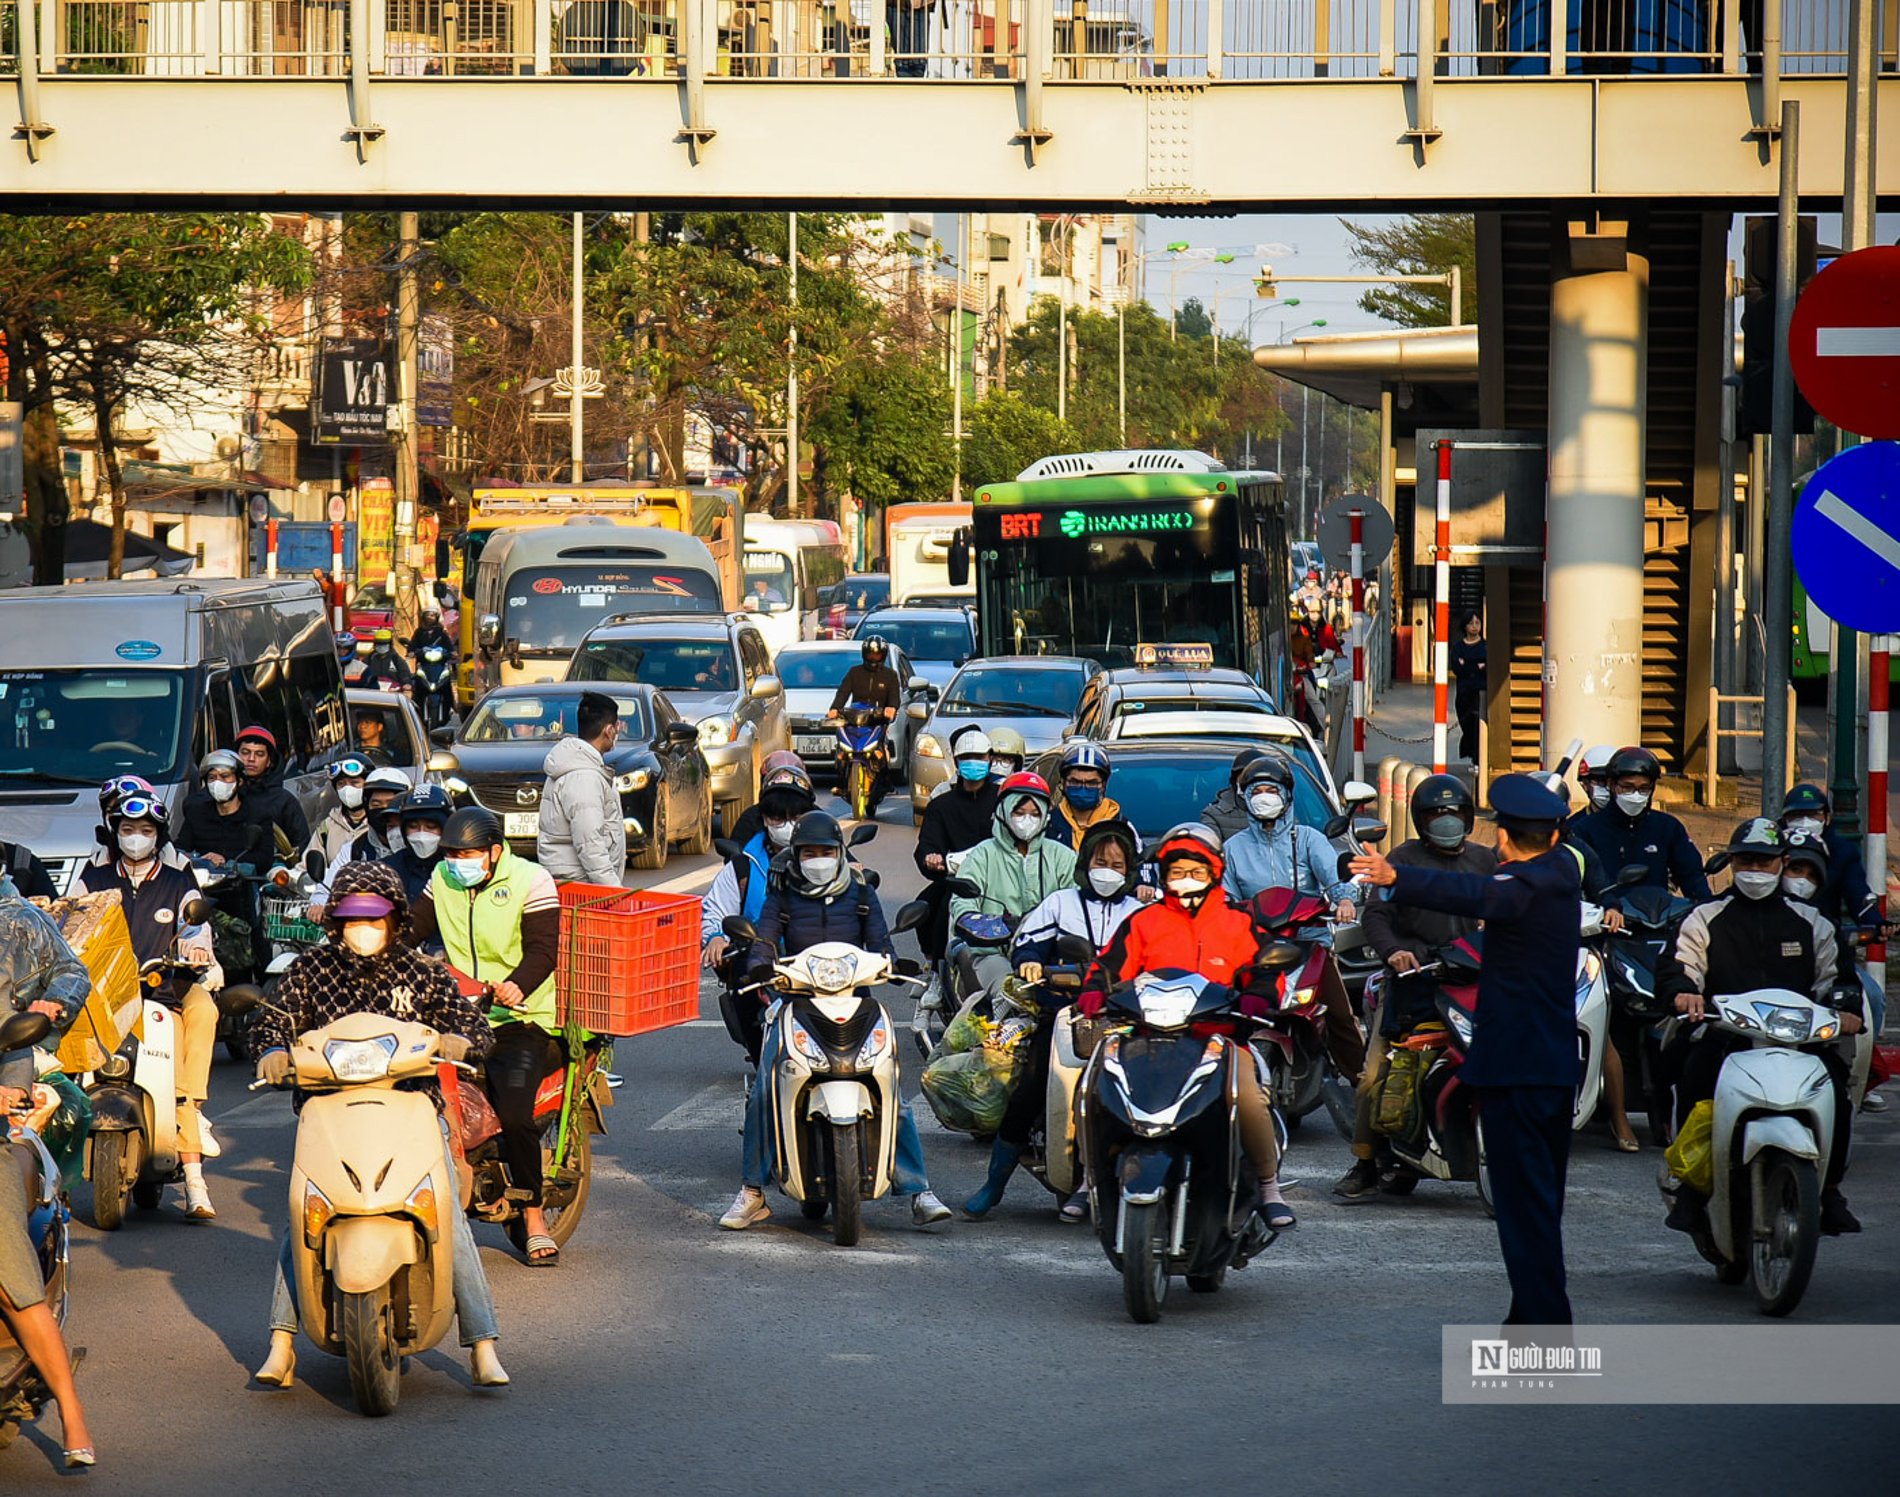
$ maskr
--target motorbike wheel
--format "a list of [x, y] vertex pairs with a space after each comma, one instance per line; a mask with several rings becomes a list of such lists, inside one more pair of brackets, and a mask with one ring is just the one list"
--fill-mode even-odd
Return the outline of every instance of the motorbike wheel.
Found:
[[[564, 1248], [578, 1226], [589, 1198], [591, 1183], [591, 1144], [584, 1118], [577, 1115], [573, 1151], [568, 1168], [575, 1177], [572, 1197], [563, 1205], [547, 1204], [544, 1191], [544, 1212], [549, 1236], [559, 1248]], [[559, 1116], [551, 1115], [542, 1136], [544, 1182], [554, 1174], [554, 1150], [559, 1128]], [[512, 1244], [525, 1255], [528, 1235], [524, 1219], [518, 1214], [507, 1223], [507, 1233]]]
[[131, 1195], [134, 1204], [141, 1210], [147, 1211], [156, 1210], [162, 1201], [163, 1187], [159, 1182], [141, 1179], [132, 1186]]
[[1814, 1163], [1776, 1150], [1769, 1155], [1762, 1172], [1764, 1199], [1770, 1217], [1767, 1237], [1756, 1237], [1750, 1244], [1749, 1268], [1762, 1314], [1774, 1317], [1788, 1316], [1799, 1304], [1811, 1276], [1819, 1235], [1819, 1185]]
[[338, 1322], [353, 1394], [359, 1410], [368, 1417], [385, 1417], [397, 1408], [400, 1392], [401, 1358], [394, 1335], [393, 1310], [388, 1284], [367, 1293], [339, 1293]]
[[830, 1128], [829, 1164], [834, 1240], [838, 1246], [856, 1246], [861, 1234], [861, 1168], [858, 1124], [834, 1124]]
[[853, 819], [863, 820], [868, 817], [870, 800], [869, 773], [862, 761], [854, 760], [848, 768], [846, 781], [847, 801]]
[[667, 859], [670, 830], [665, 789], [663, 785], [656, 790], [654, 817], [647, 845], [633, 854], [632, 861], [636, 868], [648, 871], [656, 871], [664, 868]]
[[1223, 1286], [1227, 1270], [1226, 1265], [1222, 1265], [1211, 1274], [1186, 1276], [1186, 1283], [1191, 1292], [1199, 1294], [1211, 1294], [1216, 1292]]
[[1149, 1324], [1158, 1322], [1166, 1297], [1169, 1278], [1165, 1250], [1165, 1223], [1161, 1202], [1126, 1206], [1122, 1259], [1124, 1301], [1131, 1317], [1136, 1323]]
[[123, 1223], [127, 1200], [133, 1188], [138, 1166], [138, 1145], [127, 1143], [131, 1136], [124, 1131], [94, 1133], [92, 1143], [93, 1220], [100, 1231], [117, 1231]]

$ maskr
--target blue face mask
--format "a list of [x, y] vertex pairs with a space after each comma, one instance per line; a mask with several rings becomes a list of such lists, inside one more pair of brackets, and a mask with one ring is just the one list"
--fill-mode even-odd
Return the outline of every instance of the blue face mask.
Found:
[[991, 772], [989, 761], [985, 759], [965, 759], [956, 761], [956, 771], [959, 779], [967, 783], [980, 783], [989, 777]]
[[1069, 804], [1079, 810], [1086, 811], [1093, 810], [1101, 804], [1104, 794], [1103, 788], [1097, 786], [1071, 786], [1064, 789], [1065, 798]]

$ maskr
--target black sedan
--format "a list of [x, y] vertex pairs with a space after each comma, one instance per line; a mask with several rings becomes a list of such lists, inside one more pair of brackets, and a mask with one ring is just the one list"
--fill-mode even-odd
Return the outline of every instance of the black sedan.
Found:
[[[691, 855], [709, 852], [712, 838], [712, 781], [694, 724], [683, 719], [662, 693], [646, 685], [616, 683], [605, 690], [620, 706], [620, 740], [604, 755], [621, 800], [633, 862], [641, 869], [662, 869], [672, 844]], [[534, 856], [547, 755], [559, 740], [575, 732], [580, 696], [600, 685], [541, 683], [498, 687], [484, 695], [451, 739], [461, 770], [449, 786], [462, 804], [479, 804], [500, 817], [512, 850]], [[438, 729], [436, 740], [449, 739], [452, 729]]]

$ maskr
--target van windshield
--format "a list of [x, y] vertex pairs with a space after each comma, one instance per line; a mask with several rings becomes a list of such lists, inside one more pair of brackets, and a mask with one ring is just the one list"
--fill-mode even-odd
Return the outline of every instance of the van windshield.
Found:
[[136, 774], [159, 785], [183, 778], [180, 755], [188, 739], [189, 722], [183, 709], [187, 675], [180, 671], [135, 671], [99, 668], [0, 671], [0, 777], [9, 782], [43, 782], [97, 785], [113, 776]]
[[749, 549], [744, 552], [745, 592], [743, 604], [748, 610], [775, 614], [788, 611], [796, 601], [796, 585], [792, 562], [790, 556], [774, 551]]
[[618, 563], [529, 568], [513, 574], [507, 581], [502, 633], [528, 650], [572, 650], [588, 631], [616, 614], [666, 612], [720, 612], [722, 605], [717, 577], [689, 566], [635, 565]]

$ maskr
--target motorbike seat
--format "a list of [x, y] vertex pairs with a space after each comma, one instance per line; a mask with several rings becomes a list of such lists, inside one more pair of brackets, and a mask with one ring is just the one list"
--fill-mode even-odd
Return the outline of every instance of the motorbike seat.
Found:
[[5, 1152], [11, 1156], [11, 1166], [19, 1172], [25, 1191], [25, 1199], [30, 1203], [38, 1203], [42, 1198], [43, 1184], [40, 1167], [40, 1156], [36, 1150], [24, 1143], [13, 1143], [5, 1147]]

